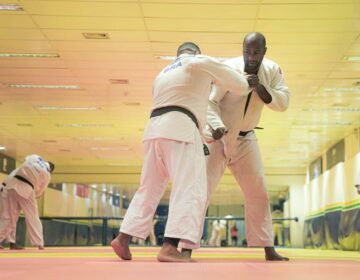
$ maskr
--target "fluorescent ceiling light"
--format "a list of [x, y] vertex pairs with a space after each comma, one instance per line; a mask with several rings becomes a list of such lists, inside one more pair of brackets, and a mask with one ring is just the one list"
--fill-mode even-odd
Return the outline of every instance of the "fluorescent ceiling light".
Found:
[[87, 127], [85, 128], [90, 127], [113, 127], [113, 124], [103, 124], [99, 123], [101, 124], [87, 123], [88, 124], [84, 123], [85, 124], [56, 124], [57, 127]]
[[346, 88], [342, 87], [330, 87], [328, 88], [322, 88], [321, 91], [324, 92], [360, 92], [360, 87], [344, 87]]
[[122, 103], [126, 106], [139, 106], [142, 104], [139, 102], [124, 102]]
[[104, 141], [119, 140], [123, 140], [123, 138], [118, 139], [110, 137], [77, 137], [79, 138], [74, 138], [81, 141]]
[[47, 54], [41, 53], [0, 53], [0, 57], [4, 58], [11, 57], [18, 57], [35, 58], [58, 58], [61, 56], [58, 54], [54, 54], [56, 53], [50, 54], [52, 53]]
[[99, 107], [72, 107], [54, 106], [37, 106], [36, 108], [40, 110], [81, 110], [98, 110], [101, 108]]
[[322, 126], [341, 126], [348, 125], [346, 126], [352, 125], [352, 122], [344, 121], [336, 121], [334, 122], [308, 122], [304, 123], [296, 122], [293, 124], [295, 128], [296, 127], [305, 127]]
[[101, 151], [116, 150], [126, 151], [130, 150], [130, 147], [126, 146], [120, 146], [116, 147], [92, 147], [89, 149], [96, 151]]
[[76, 90], [80, 89], [80, 86], [70, 85], [45, 85], [27, 84], [9, 84], [8, 87], [13, 88], [28, 88], [47, 89], [61, 89], [72, 90]]
[[5, 150], [6, 148], [2, 146], [0, 146], [0, 150]]
[[23, 11], [23, 9], [20, 5], [16, 4], [0, 4], [0, 11]]
[[94, 151], [104, 151], [111, 150], [114, 148], [110, 147], [91, 147], [90, 149]]
[[303, 109], [303, 111], [314, 112], [360, 112], [360, 107], [358, 108], [317, 108]]
[[[156, 56], [157, 59], [164, 60], [171, 60], [171, 61], [176, 59], [178, 57], [176, 56]], [[223, 61], [228, 59], [231, 57], [216, 57], [214, 56], [212, 57], [221, 61]]]
[[345, 55], [344, 60], [349, 61], [360, 61], [360, 56], [346, 56]]

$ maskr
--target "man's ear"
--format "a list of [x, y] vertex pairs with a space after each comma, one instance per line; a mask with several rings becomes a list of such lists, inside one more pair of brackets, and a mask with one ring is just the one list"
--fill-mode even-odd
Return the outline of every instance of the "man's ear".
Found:
[[264, 56], [266, 54], [267, 48], [266, 46], [264, 49]]

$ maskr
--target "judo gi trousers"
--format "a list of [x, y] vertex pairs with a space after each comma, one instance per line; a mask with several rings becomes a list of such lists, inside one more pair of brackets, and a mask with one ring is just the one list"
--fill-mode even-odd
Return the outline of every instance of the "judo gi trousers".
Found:
[[10, 217], [7, 194], [7, 190], [4, 188], [2, 192], [0, 192], [0, 199], [1, 203], [0, 208], [0, 242], [6, 241], [11, 243], [15, 243], [16, 241], [16, 226], [15, 229], [11, 232], [7, 231], [9, 230], [4, 230], [10, 223]]
[[170, 196], [168, 217], [165, 232], [165, 237], [178, 238], [186, 244], [196, 244], [201, 239], [203, 222], [205, 216], [207, 196], [206, 167], [202, 141], [199, 133], [197, 132], [194, 143], [190, 143], [167, 139], [159, 138], [144, 141], [144, 148], [145, 152], [144, 163], [141, 176], [141, 184], [134, 196], [128, 209], [120, 229], [121, 232], [140, 238], [145, 239], [150, 233], [150, 225], [155, 213], [157, 207], [168, 185], [170, 179], [172, 182], [172, 188]]
[[28, 199], [26, 199], [21, 196], [13, 189], [7, 190], [7, 195], [8, 213], [9, 219], [6, 225], [2, 225], [2, 227], [0, 230], [0, 238], [8, 238], [12, 233], [16, 231], [16, 226], [19, 216], [21, 209], [24, 212], [26, 225], [30, 240], [33, 245], [40, 246], [44, 246], [43, 235], [43, 228], [39, 217], [37, 203], [34, 191]]
[[224, 173], [226, 166], [228, 167], [240, 186], [244, 196], [246, 235], [248, 246], [261, 247], [273, 246], [273, 240], [272, 221], [268, 195], [266, 190], [264, 170], [257, 139], [247, 139], [240, 137], [232, 151], [226, 151], [226, 156], [224, 150], [224, 144], [221, 140], [209, 145], [210, 155], [207, 159], [208, 185], [208, 198], [210, 198]]
[[[245, 210], [245, 219], [247, 243], [249, 247], [271, 247], [274, 243], [272, 227], [272, 220], [268, 196], [265, 184], [264, 170], [259, 148], [258, 143], [256, 139], [245, 139], [239, 138], [234, 147], [231, 151], [225, 150], [223, 141], [217, 141], [208, 145], [210, 155], [206, 157], [208, 187], [207, 206], [209, 205], [211, 196], [213, 194], [223, 175], [226, 167], [229, 168], [242, 190], [244, 196]], [[186, 244], [180, 243], [179, 247], [192, 249]]]

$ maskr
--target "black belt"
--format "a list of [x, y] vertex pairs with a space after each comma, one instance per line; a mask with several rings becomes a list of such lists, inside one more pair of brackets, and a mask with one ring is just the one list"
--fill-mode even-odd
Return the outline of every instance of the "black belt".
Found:
[[0, 192], [2, 192], [5, 187], [6, 187], [6, 185], [3, 181], [2, 184], [3, 187], [0, 188]]
[[163, 107], [155, 109], [151, 112], [150, 118], [154, 117], [159, 116], [172, 111], [176, 111], [181, 112], [187, 115], [195, 124], [198, 129], [199, 127], [198, 122], [194, 114], [190, 111], [182, 107], [176, 106], [165, 106], [167, 107]]
[[252, 130], [249, 131], [241, 131], [239, 132], [239, 136], [244, 137], [249, 133], [254, 131]]
[[19, 175], [15, 175], [14, 177], [23, 182], [31, 186], [32, 188], [33, 190], [34, 188], [34, 187], [32, 183], [30, 181], [23, 177]]
[[[195, 124], [198, 129], [199, 129], [198, 121], [197, 120], [194, 114], [190, 111], [182, 107], [178, 106], [165, 106], [167, 107], [163, 107], [155, 109], [151, 112], [150, 118], [162, 115], [169, 112], [176, 111], [181, 112], [187, 115]], [[204, 155], [206, 155], [206, 156], [210, 154], [208, 147], [204, 144], [203, 147], [204, 151]]]

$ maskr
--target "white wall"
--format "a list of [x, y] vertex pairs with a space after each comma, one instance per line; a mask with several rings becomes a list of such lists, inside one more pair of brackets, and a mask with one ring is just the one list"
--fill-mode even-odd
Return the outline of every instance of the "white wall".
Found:
[[305, 197], [304, 186], [300, 184], [295, 184], [290, 186], [289, 191], [289, 217], [298, 217], [299, 221], [298, 222], [292, 221], [290, 223], [290, 229], [291, 247], [298, 248], [303, 248], [303, 237], [304, 215], [304, 207]]

